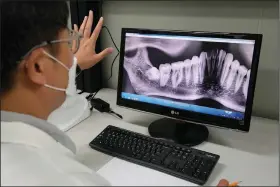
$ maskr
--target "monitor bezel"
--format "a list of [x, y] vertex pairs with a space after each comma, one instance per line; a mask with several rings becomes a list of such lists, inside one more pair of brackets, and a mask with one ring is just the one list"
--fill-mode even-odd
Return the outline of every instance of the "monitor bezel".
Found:
[[[140, 28], [122, 28], [120, 49], [119, 68], [118, 84], [117, 93], [117, 105], [136, 110], [155, 114], [171, 118], [177, 118], [175, 119], [186, 121], [203, 124], [207, 126], [213, 126], [223, 128], [231, 129], [244, 132], [249, 132], [250, 128], [250, 124], [252, 112], [253, 101], [256, 83], [258, 66], [259, 62], [261, 46], [262, 42], [262, 34], [240, 33], [215, 32], [205, 31], [189, 31], [167, 30], [142, 29]], [[132, 100], [123, 99], [121, 95], [123, 88], [123, 77], [124, 69], [123, 67], [124, 59], [125, 37], [126, 33], [153, 34], [173, 35], [188, 36], [194, 36], [205, 37], [218, 38], [241, 39], [245, 39], [254, 40], [255, 44], [252, 61], [251, 71], [248, 92], [245, 111], [244, 116], [244, 120], [239, 120], [211, 115], [199, 113], [166, 107]]]

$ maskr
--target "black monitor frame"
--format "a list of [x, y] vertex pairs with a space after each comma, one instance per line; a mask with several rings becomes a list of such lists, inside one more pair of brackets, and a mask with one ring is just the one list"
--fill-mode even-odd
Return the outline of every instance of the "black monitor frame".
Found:
[[[147, 112], [160, 115], [167, 117], [190, 122], [195, 123], [212, 126], [224, 128], [231, 129], [244, 132], [249, 132], [252, 110], [254, 94], [256, 82], [259, 60], [263, 34], [237, 33], [208, 32], [206, 31], [179, 31], [171, 30], [173, 31], [143, 29], [135, 28], [122, 28], [121, 39], [120, 53], [119, 68], [118, 87], [117, 92], [117, 105], [128, 108], [135, 109], [139, 111]], [[123, 83], [124, 59], [125, 41], [125, 37], [126, 33], [153, 34], [175, 35], [186, 36], [190, 36], [209, 37], [216, 38], [239, 39], [245, 39], [254, 40], [255, 44], [252, 61], [251, 71], [248, 92], [245, 111], [244, 116], [244, 120], [239, 120], [221, 117], [177, 109], [136, 101], [123, 99], [121, 95], [123, 88], [122, 81]]]

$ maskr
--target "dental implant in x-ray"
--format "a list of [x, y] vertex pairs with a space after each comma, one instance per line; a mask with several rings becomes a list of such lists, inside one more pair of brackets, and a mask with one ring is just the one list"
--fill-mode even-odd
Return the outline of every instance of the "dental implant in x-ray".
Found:
[[[148, 44], [144, 44], [139, 47], [134, 49], [131, 44], [129, 50], [134, 50], [134, 55], [130, 56], [125, 56], [124, 67], [133, 88], [137, 94], [163, 98], [182, 101], [193, 101], [201, 99], [212, 99], [224, 106], [233, 110], [244, 112], [248, 89], [250, 76], [250, 69], [248, 69], [233, 56], [233, 54], [222, 49], [214, 48], [206, 51], [202, 51], [188, 59], [166, 63], [167, 62], [162, 63], [157, 67], [153, 66], [149, 58], [153, 54], [148, 54]], [[188, 44], [178, 43], [176, 50], [173, 49], [176, 54], [172, 54], [172, 48], [165, 43], [165, 46], [159, 45], [158, 50], [172, 57], [183, 53]], [[152, 48], [158, 47], [153, 43]]]

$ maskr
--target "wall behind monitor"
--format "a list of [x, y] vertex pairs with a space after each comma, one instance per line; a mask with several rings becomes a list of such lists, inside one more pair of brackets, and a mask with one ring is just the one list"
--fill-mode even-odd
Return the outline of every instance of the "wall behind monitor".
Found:
[[[154, 29], [193, 30], [236, 32], [260, 33], [264, 34], [255, 95], [253, 110], [254, 115], [274, 119], [278, 119], [279, 113], [278, 104], [279, 106], [279, 85], [278, 70], [279, 66], [278, 51], [278, 19], [279, 3], [277, 0], [273, 1], [262, 0], [236, 1], [227, 0], [225, 1], [199, 0], [171, 1], [122, 1], [104, 1], [103, 8], [104, 24], [109, 28], [116, 43], [119, 47], [120, 42], [121, 28], [125, 27], [147, 28]], [[103, 63], [103, 79], [106, 86], [117, 89], [119, 59], [116, 60], [113, 70], [113, 78], [108, 82], [106, 81], [110, 74], [110, 69], [111, 63], [116, 53], [106, 58]], [[102, 38], [102, 48], [108, 47], [113, 45], [108, 34], [103, 31]]]

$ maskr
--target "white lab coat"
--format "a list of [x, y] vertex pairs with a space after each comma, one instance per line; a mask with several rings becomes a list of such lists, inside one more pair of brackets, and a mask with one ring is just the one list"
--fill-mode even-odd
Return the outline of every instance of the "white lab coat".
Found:
[[14, 186], [22, 185], [27, 186], [37, 186], [42, 185], [47, 186], [51, 185], [60, 186], [90, 185], [91, 186], [110, 185], [106, 180], [93, 171], [77, 161], [73, 152], [54, 139], [47, 133], [31, 125], [21, 122], [5, 122], [1, 121], [1, 186], [13, 185]]

